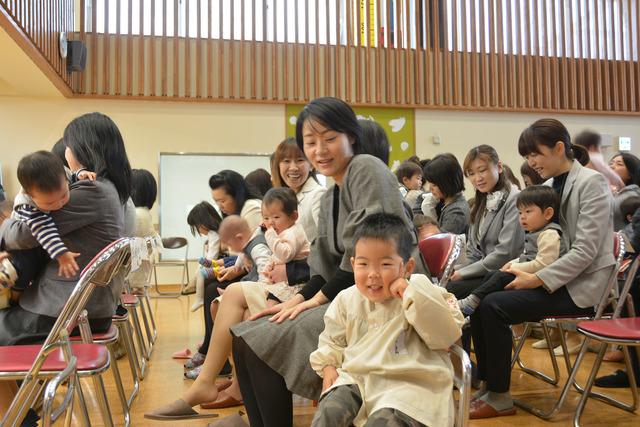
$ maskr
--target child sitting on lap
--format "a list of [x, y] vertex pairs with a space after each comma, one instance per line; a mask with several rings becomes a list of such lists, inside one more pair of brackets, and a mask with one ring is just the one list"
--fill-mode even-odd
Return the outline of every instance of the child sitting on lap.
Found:
[[411, 236], [400, 218], [394, 215], [380, 213], [367, 216], [358, 228], [354, 237], [355, 253], [351, 261], [354, 273], [355, 285], [339, 293], [328, 308], [324, 318], [325, 328], [320, 336], [318, 349], [310, 355], [311, 366], [323, 379], [323, 393], [312, 423], [316, 427], [367, 426], [372, 425], [452, 426], [454, 421], [454, 404], [452, 396], [453, 369], [446, 350], [460, 337], [463, 318], [457, 306], [455, 297], [442, 288], [435, 286], [423, 275], [411, 275], [415, 264], [410, 255], [413, 248]]
[[557, 192], [551, 187], [540, 185], [526, 187], [518, 196], [516, 203], [522, 228], [526, 231], [525, 238], [524, 251], [519, 258], [513, 260], [506, 264], [498, 271], [491, 272], [486, 275], [482, 284], [467, 297], [458, 302], [461, 309], [465, 316], [470, 316], [475, 310], [486, 295], [502, 290], [515, 279], [514, 271], [521, 271], [529, 273], [535, 273], [554, 262], [562, 255], [561, 248], [561, 237], [562, 231], [559, 225], [553, 221], [559, 208], [560, 202]]
[[[17, 303], [21, 294], [47, 263], [47, 255], [59, 263], [59, 275], [69, 278], [77, 274], [79, 268], [75, 260], [79, 253], [72, 252], [66, 247], [49, 212], [62, 209], [69, 200], [69, 183], [63, 163], [58, 157], [48, 151], [39, 151], [23, 157], [18, 164], [17, 175], [22, 188], [15, 200], [12, 216], [16, 219], [26, 222], [41, 247], [28, 250], [10, 251], [10, 257], [3, 259], [0, 265], [0, 285], [12, 288], [12, 303]], [[78, 178], [95, 179], [95, 174], [87, 171], [80, 171]]]
[[[258, 267], [258, 277], [248, 275], [242, 278], [242, 288], [250, 313], [254, 314], [268, 307], [268, 296], [272, 301], [281, 302], [288, 300], [298, 292], [303, 285], [284, 282], [273, 283], [268, 275], [276, 264], [285, 264], [291, 261], [305, 261], [309, 253], [310, 246], [303, 228], [296, 221], [298, 217], [297, 208], [297, 199], [294, 192], [288, 188], [284, 187], [271, 189], [265, 194], [262, 205], [263, 222], [260, 227], [264, 230], [264, 239], [270, 252], [269, 258], [263, 268]], [[236, 242], [228, 241], [222, 239], [231, 249], [235, 249], [232, 245], [240, 246], [242, 239]]]

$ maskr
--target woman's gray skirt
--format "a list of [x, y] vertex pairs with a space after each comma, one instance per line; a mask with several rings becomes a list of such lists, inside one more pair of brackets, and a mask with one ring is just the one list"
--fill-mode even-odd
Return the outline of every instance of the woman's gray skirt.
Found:
[[310, 354], [318, 348], [318, 336], [324, 329], [324, 323], [323, 316], [329, 304], [325, 304], [319, 307], [302, 312], [293, 320], [287, 320], [280, 324], [269, 322], [267, 316], [255, 321], [243, 322], [231, 328], [234, 335], [243, 339], [258, 357], [283, 377], [289, 390], [293, 393], [309, 399], [318, 399], [320, 395], [322, 386], [322, 379], [312, 370], [309, 360]]

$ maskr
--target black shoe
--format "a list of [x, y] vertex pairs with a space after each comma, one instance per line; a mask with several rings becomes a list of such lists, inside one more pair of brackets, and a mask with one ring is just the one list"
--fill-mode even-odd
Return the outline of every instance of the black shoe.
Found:
[[618, 370], [613, 374], [596, 378], [595, 383], [596, 386], [606, 388], [626, 388], [630, 387], [629, 378], [626, 372], [622, 370]]

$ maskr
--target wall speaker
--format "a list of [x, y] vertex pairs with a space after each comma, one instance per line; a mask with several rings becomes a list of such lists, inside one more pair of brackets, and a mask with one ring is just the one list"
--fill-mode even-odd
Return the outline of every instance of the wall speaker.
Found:
[[70, 73], [77, 71], [81, 72], [84, 71], [86, 64], [86, 47], [83, 41], [77, 40], [69, 40], [67, 43], [67, 72]]

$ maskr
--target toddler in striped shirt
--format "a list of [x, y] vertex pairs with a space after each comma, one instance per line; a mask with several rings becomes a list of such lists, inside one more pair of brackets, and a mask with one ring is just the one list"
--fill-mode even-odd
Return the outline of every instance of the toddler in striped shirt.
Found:
[[[49, 257], [56, 260], [59, 266], [59, 275], [68, 278], [75, 276], [79, 269], [75, 259], [80, 254], [69, 251], [60, 237], [59, 231], [50, 213], [61, 209], [69, 200], [69, 178], [61, 160], [52, 153], [45, 151], [39, 151], [26, 156], [19, 162], [17, 173], [22, 189], [14, 201], [13, 218], [26, 223], [41, 247], [25, 250], [10, 251], [10, 257], [3, 259], [0, 264], [0, 285], [12, 288], [12, 302], [16, 303], [21, 294], [46, 264]], [[76, 179], [95, 179], [95, 173], [81, 170]]]

